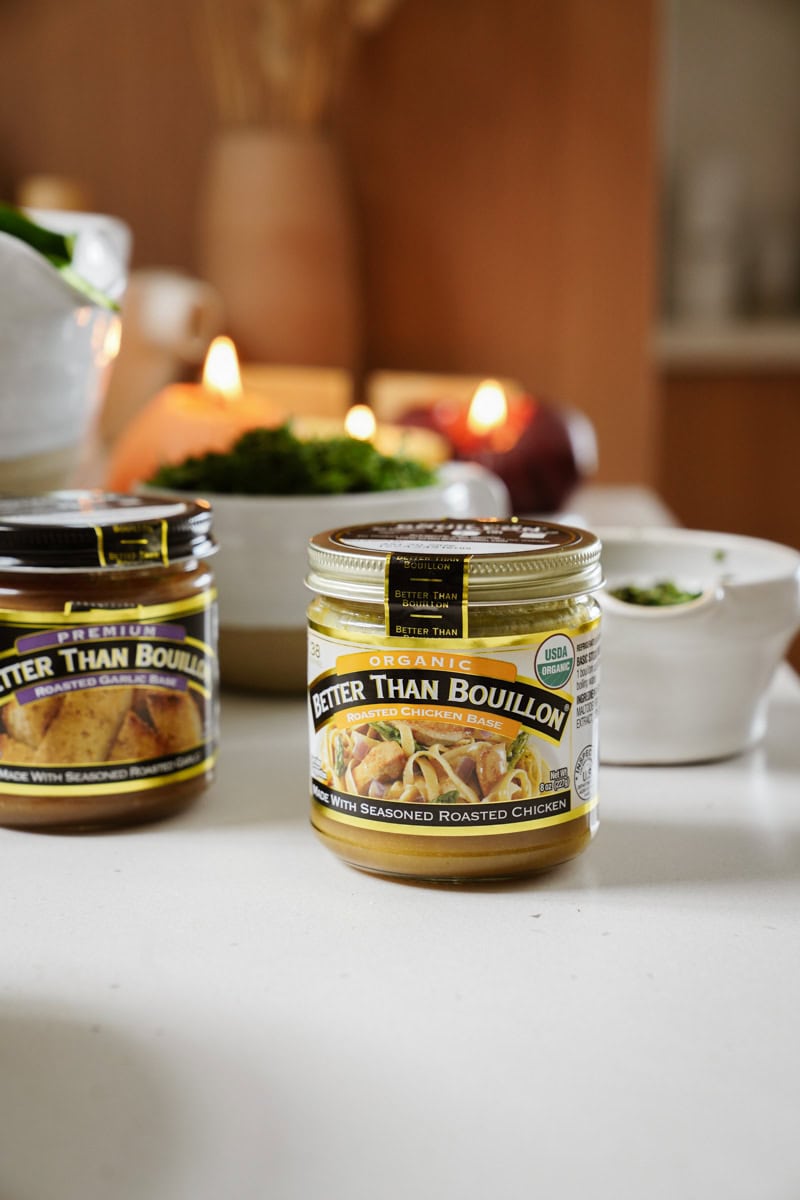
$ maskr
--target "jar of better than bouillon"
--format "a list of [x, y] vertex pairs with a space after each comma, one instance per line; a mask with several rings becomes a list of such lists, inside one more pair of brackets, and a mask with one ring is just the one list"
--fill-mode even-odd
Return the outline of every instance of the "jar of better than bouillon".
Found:
[[513, 518], [415, 521], [358, 526], [322, 533], [310, 539], [308, 585], [317, 595], [309, 607], [309, 706], [312, 824], [322, 841], [349, 864], [381, 874], [439, 881], [494, 879], [532, 873], [572, 858], [585, 848], [597, 828], [597, 679], [600, 609], [592, 594], [601, 586], [600, 543], [592, 534], [563, 525]]
[[207, 503], [74, 491], [0, 501], [0, 825], [28, 828], [94, 828], [168, 816], [184, 807], [211, 779], [218, 741], [217, 622], [213, 578], [207, 561], [216, 548], [211, 535], [211, 511]]

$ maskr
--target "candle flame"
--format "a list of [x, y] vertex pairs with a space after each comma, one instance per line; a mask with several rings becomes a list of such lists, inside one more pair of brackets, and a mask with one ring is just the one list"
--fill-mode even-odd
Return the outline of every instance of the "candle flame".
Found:
[[374, 437], [377, 427], [376, 418], [371, 408], [363, 404], [356, 404], [350, 408], [345, 418], [344, 427], [348, 436], [357, 440], [368, 441]]
[[218, 394], [228, 400], [233, 400], [241, 397], [242, 389], [238, 358], [234, 343], [229, 337], [219, 336], [212, 341], [205, 360], [202, 379], [204, 387]]
[[484, 380], [475, 391], [467, 415], [467, 427], [472, 434], [480, 436], [504, 424], [508, 415], [508, 403], [504, 389], [496, 380]]

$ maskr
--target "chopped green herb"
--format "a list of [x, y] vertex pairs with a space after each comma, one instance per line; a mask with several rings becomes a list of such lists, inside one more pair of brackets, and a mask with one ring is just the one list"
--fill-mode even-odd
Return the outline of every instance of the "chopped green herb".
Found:
[[344, 739], [340, 736], [335, 739], [335, 752], [334, 769], [337, 776], [342, 777], [345, 771], [345, 762]]
[[508, 748], [508, 766], [513, 768], [517, 764], [528, 743], [529, 736], [528, 731], [520, 730]]
[[433, 483], [436, 475], [431, 469], [413, 460], [382, 455], [371, 443], [344, 436], [327, 439], [300, 440], [287, 424], [277, 428], [257, 428], [244, 433], [227, 453], [212, 453], [190, 458], [179, 464], [162, 466], [149, 482], [154, 485], [180, 490], [223, 494], [288, 495], [335, 494], [392, 490], [424, 486]]
[[457, 790], [453, 789], [442, 793], [435, 797], [433, 803], [456, 803], [459, 799], [459, 794]]
[[370, 723], [370, 727], [376, 730], [385, 740], [400, 741], [401, 737], [400, 731], [394, 726], [388, 723], [378, 721]]
[[702, 592], [692, 592], [680, 589], [673, 581], [661, 581], [649, 587], [638, 587], [634, 585], [624, 586], [611, 590], [610, 594], [616, 598], [627, 603], [636, 604], [644, 606], [666, 606], [687, 603], [700, 597]]
[[715, 561], [720, 562], [724, 561], [727, 556], [727, 552], [719, 547], [714, 553], [713, 557]]
[[120, 307], [117, 303], [75, 272], [72, 262], [77, 235], [65, 235], [39, 225], [31, 220], [23, 213], [14, 207], [0, 202], [0, 231], [20, 240], [42, 255], [59, 273], [69, 285], [96, 306], [116, 310]]

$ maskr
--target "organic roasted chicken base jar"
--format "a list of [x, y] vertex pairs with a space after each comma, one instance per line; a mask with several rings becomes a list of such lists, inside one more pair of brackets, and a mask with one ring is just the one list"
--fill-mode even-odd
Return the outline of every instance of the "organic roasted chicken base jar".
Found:
[[393, 522], [336, 529], [310, 539], [307, 585], [316, 595], [308, 610], [308, 647], [311, 820], [320, 840], [349, 864], [381, 874], [444, 881], [504, 878], [535, 872], [572, 858], [583, 850], [597, 829], [597, 679], [600, 609], [592, 594], [601, 586], [600, 543], [591, 533], [562, 525], [514, 518]]
[[216, 593], [207, 559], [215, 552], [208, 504], [75, 490], [0, 501], [0, 825], [39, 828], [93, 828], [167, 816], [184, 807], [211, 781], [218, 740]]

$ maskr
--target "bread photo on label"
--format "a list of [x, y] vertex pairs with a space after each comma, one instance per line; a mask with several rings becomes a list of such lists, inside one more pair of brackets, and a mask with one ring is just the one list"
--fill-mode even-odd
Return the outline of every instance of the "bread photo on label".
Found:
[[198, 709], [191, 696], [187, 693], [146, 690], [145, 695], [145, 703], [151, 723], [157, 731], [163, 743], [165, 753], [175, 753], [197, 746], [203, 739], [203, 725]]
[[204, 727], [200, 709], [191, 694], [152, 688], [105, 687], [90, 689], [20, 705], [14, 697], [0, 708], [0, 761], [18, 764], [38, 764], [50, 766], [140, 761], [160, 758], [196, 747], [203, 741]]
[[109, 761], [141, 760], [159, 757], [165, 753], [164, 743], [158, 734], [134, 709], [130, 709], [125, 716], [109, 755]]
[[105, 761], [116, 738], [126, 713], [131, 707], [134, 689], [130, 687], [90, 689], [65, 695], [60, 710], [50, 725], [36, 752], [35, 761], [42, 764], [56, 764], [97, 763]]
[[0, 761], [20, 765], [26, 765], [35, 762], [35, 749], [24, 742], [15, 739], [7, 734], [0, 734]]
[[12, 738], [33, 748], [38, 746], [52, 721], [58, 713], [62, 703], [62, 697], [58, 696], [34, 701], [21, 706], [15, 697], [3, 706], [2, 712], [6, 730]]

